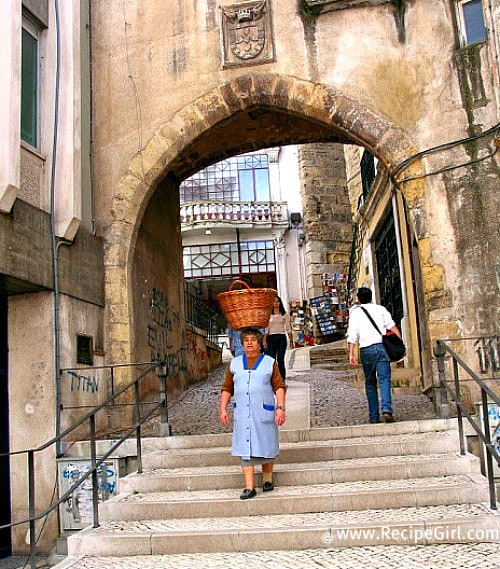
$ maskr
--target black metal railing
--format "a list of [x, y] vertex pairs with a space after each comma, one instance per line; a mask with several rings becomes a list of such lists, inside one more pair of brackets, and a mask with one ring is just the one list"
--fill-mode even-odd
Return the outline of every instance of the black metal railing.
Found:
[[[500, 465], [500, 455], [492, 441], [491, 434], [489, 411], [489, 405], [492, 403], [500, 406], [500, 398], [470, 366], [466, 364], [456, 352], [448, 345], [449, 341], [437, 340], [434, 350], [434, 354], [437, 359], [437, 363], [442, 402], [446, 403], [449, 397], [456, 406], [459, 433], [460, 449], [460, 455], [466, 455], [466, 444], [463, 418], [465, 417], [477, 435], [485, 450], [484, 455], [486, 466], [486, 475], [488, 480], [490, 504], [491, 509], [497, 510], [496, 494], [493, 465], [493, 459]], [[462, 395], [462, 383], [464, 379], [471, 381], [481, 389], [482, 429], [469, 411], [464, 403]], [[451, 365], [453, 372], [453, 382], [447, 380], [447, 354], [451, 360]], [[477, 341], [479, 338], [468, 338], [461, 341]], [[466, 378], [459, 377], [461, 369], [466, 374]]]
[[[105, 461], [128, 439], [135, 433], [137, 454], [137, 473], [142, 473], [141, 425], [154, 413], [160, 408], [161, 420], [168, 420], [166, 401], [166, 384], [167, 370], [165, 362], [143, 362], [145, 363], [111, 365], [88, 368], [78, 368], [78, 370], [61, 370], [62, 373], [70, 371], [81, 373], [85, 370], [93, 370], [108, 369], [115, 371], [119, 368], [147, 368], [121, 389], [114, 391], [114, 386], [111, 394], [107, 399], [80, 418], [56, 437], [41, 445], [36, 448], [9, 452], [0, 455], [9, 458], [22, 455], [27, 456], [27, 479], [28, 517], [0, 526], [0, 530], [26, 524], [29, 524], [30, 555], [30, 563], [31, 569], [35, 569], [36, 565], [35, 557], [37, 540], [35, 526], [35, 521], [44, 519], [64, 502], [91, 476], [92, 480], [93, 527], [99, 527], [98, 506], [98, 470]], [[51, 447], [58, 448], [62, 440], [88, 423], [91, 460], [91, 468], [86, 472], [61, 496], [42, 511], [36, 512], [36, 502], [35, 458], [37, 454]], [[101, 456], [97, 458], [97, 443], [98, 435], [96, 427], [96, 417], [97, 413], [111, 406], [115, 409], [123, 405], [134, 405], [135, 423], [118, 438], [114, 444]], [[152, 373], [160, 380], [160, 400], [149, 402], [140, 401], [140, 382]], [[142, 415], [141, 410], [146, 404], [150, 408]], [[124, 402], [116, 401], [123, 396]], [[133, 397], [130, 397], [130, 390], [133, 390]]]
[[212, 343], [217, 344], [220, 325], [220, 314], [215, 311], [203, 302], [186, 287], [184, 293], [184, 300], [185, 318], [186, 322], [191, 324], [206, 332], [207, 334], [207, 340]]

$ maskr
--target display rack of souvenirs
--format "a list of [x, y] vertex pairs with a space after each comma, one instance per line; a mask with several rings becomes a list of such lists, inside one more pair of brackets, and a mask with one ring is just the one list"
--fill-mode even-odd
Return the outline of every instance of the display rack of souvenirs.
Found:
[[323, 276], [323, 291], [331, 297], [331, 302], [335, 315], [335, 321], [338, 332], [343, 332], [347, 329], [348, 317], [348, 301], [347, 278], [347, 274], [335, 273], [330, 274], [326, 273]]
[[310, 345], [314, 345], [312, 316], [307, 301], [295, 301], [290, 303], [290, 320], [293, 333], [294, 343], [294, 347], [300, 347]]
[[347, 327], [348, 318], [347, 297], [347, 275], [336, 273], [329, 274], [324, 272], [323, 277], [323, 295], [310, 299], [311, 312], [315, 317], [319, 332], [322, 336], [343, 335]]
[[310, 299], [311, 310], [316, 319], [316, 322], [321, 336], [329, 336], [334, 334], [337, 330], [335, 313], [335, 309], [331, 301], [332, 297], [328, 293], [321, 296], [315, 297]]

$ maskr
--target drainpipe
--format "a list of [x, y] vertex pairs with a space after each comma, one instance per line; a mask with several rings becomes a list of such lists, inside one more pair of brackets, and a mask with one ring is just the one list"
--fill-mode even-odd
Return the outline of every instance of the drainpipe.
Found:
[[90, 140], [90, 153], [89, 157], [90, 163], [90, 177], [91, 211], [92, 234], [96, 236], [96, 224], [95, 213], [96, 209], [95, 202], [94, 166], [94, 133], [93, 110], [93, 65], [92, 34], [92, 0], [88, 0], [88, 55], [89, 63], [88, 67], [89, 71], [89, 104]]
[[[55, 84], [54, 113], [52, 155], [51, 175], [50, 182], [50, 222], [53, 268], [54, 296], [54, 314], [53, 318], [54, 336], [54, 361], [56, 393], [56, 408], [55, 413], [56, 421], [55, 432], [57, 438], [60, 433], [61, 394], [60, 377], [60, 352], [59, 347], [60, 341], [59, 318], [59, 312], [58, 259], [58, 249], [59, 245], [57, 242], [55, 224], [55, 183], [58, 125], [59, 99], [60, 59], [60, 33], [59, 10], [58, 0], [54, 0], [56, 44], [56, 61]], [[56, 456], [60, 456], [60, 440], [56, 444]]]

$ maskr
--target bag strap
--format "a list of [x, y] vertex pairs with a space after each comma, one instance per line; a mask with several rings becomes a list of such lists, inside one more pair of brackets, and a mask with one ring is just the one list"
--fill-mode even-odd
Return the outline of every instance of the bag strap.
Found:
[[360, 307], [369, 319], [372, 324], [379, 333], [379, 334], [383, 335], [370, 314], [369, 313], [364, 307], [360, 305]]

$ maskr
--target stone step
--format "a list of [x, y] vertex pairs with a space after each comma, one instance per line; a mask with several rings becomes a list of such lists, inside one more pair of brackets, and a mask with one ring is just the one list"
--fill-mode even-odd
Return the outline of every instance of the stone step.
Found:
[[[169, 437], [155, 444], [147, 442], [149, 451], [143, 455], [144, 472], [120, 479], [120, 494], [101, 504], [99, 510], [101, 526], [83, 530], [68, 538], [68, 559], [76, 569], [81, 556], [102, 568], [109, 566], [104, 559], [109, 559], [114, 567], [137, 567], [135, 560], [150, 558], [155, 567], [171, 567], [170, 561], [181, 555], [233, 555], [282, 551], [284, 555], [300, 550], [317, 552], [356, 546], [439, 544], [450, 543], [500, 542], [500, 517], [486, 506], [489, 500], [487, 480], [480, 473], [479, 459], [471, 455], [458, 455], [458, 436], [453, 419], [290, 431], [280, 431], [281, 447], [274, 474], [274, 492], [262, 493], [260, 467], [256, 469], [257, 496], [250, 500], [240, 500], [243, 478], [236, 458], [230, 456], [230, 434], [201, 437]], [[191, 565], [212, 566], [195, 557]]]
[[104, 556], [158, 555], [189, 553], [269, 551], [278, 550], [301, 550], [311, 548], [318, 548], [389, 545], [448, 543], [471, 543], [488, 540], [494, 542], [500, 542], [500, 516], [488, 509], [486, 505], [478, 503], [393, 508], [356, 511], [323, 511], [319, 513], [306, 513], [241, 516], [193, 518], [175, 518], [143, 521], [109, 522], [97, 528], [88, 528], [68, 538], [68, 555], [73, 556], [83, 555]]
[[[278, 462], [282, 464], [301, 462], [340, 460], [354, 458], [410, 455], [431, 453], [454, 452], [458, 447], [458, 437], [455, 431], [441, 431], [439, 432], [409, 433], [402, 435], [384, 435], [368, 437], [354, 437], [347, 440], [334, 440], [287, 443], [280, 444], [280, 454]], [[147, 454], [143, 458], [143, 469], [196, 467], [200, 468], [214, 466], [230, 466], [236, 461], [230, 454], [230, 445], [226, 447], [199, 448], [194, 452], [190, 449], [173, 449], [167, 452], [158, 451]]]
[[[500, 568], [500, 549], [497, 543], [483, 541], [470, 543], [447, 543], [438, 537], [437, 543], [407, 544], [399, 544], [391, 546], [381, 545], [381, 540], [369, 547], [357, 544], [351, 547], [333, 546], [297, 550], [289, 547], [279, 550], [244, 552], [191, 553], [162, 555], [100, 556], [70, 556], [54, 569], [183, 569], [203, 568], [218, 569], [251, 567], [253, 569], [309, 569], [313, 567], [333, 569], [358, 569], [363, 568], [392, 569], [396, 568], [435, 569], [465, 568], [496, 569]], [[439, 530], [434, 533], [439, 536]]]
[[389, 480], [376, 480], [278, 487], [271, 493], [259, 492], [257, 497], [250, 500], [239, 500], [239, 490], [229, 489], [172, 492], [124, 493], [112, 498], [101, 505], [100, 514], [102, 521], [123, 520], [152, 520], [172, 518], [223, 517], [254, 515], [269, 515], [287, 513], [296, 513], [344, 511], [468, 503], [488, 501], [488, 490], [485, 477], [475, 474]]
[[[303, 463], [275, 464], [274, 481], [277, 486], [296, 486], [302, 484], [318, 484], [359, 480], [385, 480], [401, 478], [415, 478], [433, 476], [442, 476], [450, 474], [465, 474], [479, 472], [479, 458], [469, 454], [465, 456], [450, 453], [444, 454], [378, 457]], [[242, 481], [241, 469], [238, 465], [224, 467], [220, 466], [204, 468], [202, 472], [197, 468], [153, 469], [129, 475], [120, 481], [120, 492], [125, 493], [139, 492], [143, 493], [154, 492], [212, 490], [227, 488], [240, 488]], [[256, 471], [256, 484], [261, 485], [261, 474]]]

